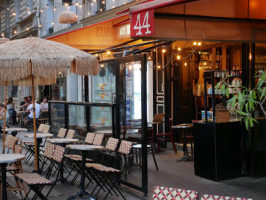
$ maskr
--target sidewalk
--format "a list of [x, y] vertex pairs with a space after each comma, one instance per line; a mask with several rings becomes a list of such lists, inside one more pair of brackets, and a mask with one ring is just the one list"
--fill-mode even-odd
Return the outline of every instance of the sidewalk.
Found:
[[[175, 162], [178, 158], [182, 157], [182, 153], [174, 154], [173, 150], [167, 150], [167, 151], [156, 155], [157, 163], [158, 161], [159, 171], [156, 171], [151, 155], [148, 155], [148, 164], [149, 172], [148, 176], [149, 186], [148, 184], [149, 192], [148, 197], [144, 198], [141, 193], [131, 189], [127, 189], [126, 187], [122, 187], [122, 191], [127, 200], [141, 199], [152, 199], [152, 188], [157, 185], [196, 190], [202, 194], [215, 194], [225, 196], [232, 196], [253, 198], [253, 200], [266, 200], [266, 192], [265, 188], [266, 184], [266, 177], [259, 177], [255, 178], [249, 177], [244, 177], [223, 181], [216, 182], [199, 177], [194, 175], [194, 162]], [[78, 189], [77, 185], [79, 181], [76, 181], [76, 185], [74, 186], [58, 183], [53, 190], [49, 199], [58, 200], [65, 200], [69, 196], [75, 194]], [[34, 166], [31, 167], [27, 164], [23, 164], [24, 172], [29, 172], [33, 170]], [[113, 199], [119, 200], [122, 199], [121, 197], [110, 196], [106, 199], [114, 200]], [[13, 194], [9, 192], [10, 199], [16, 199]], [[102, 199], [105, 193], [98, 195], [98, 200]], [[21, 133], [17, 136], [23, 139], [23, 133]], [[0, 149], [2, 149], [2, 138], [0, 141]], [[12, 176], [10, 180], [13, 180]], [[87, 189], [90, 191], [91, 188]]]

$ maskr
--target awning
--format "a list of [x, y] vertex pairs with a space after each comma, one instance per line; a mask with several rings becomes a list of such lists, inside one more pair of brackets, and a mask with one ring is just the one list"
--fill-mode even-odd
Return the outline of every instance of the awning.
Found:
[[131, 37], [134, 38], [156, 39], [179, 40], [191, 40], [214, 41], [239, 42], [266, 42], [266, 5], [264, 0], [180, 0], [154, 0], [154, 1], [134, 6], [130, 8], [131, 20]]
[[105, 21], [91, 25], [78, 29], [57, 35], [52, 37], [49, 37], [46, 39], [66, 44], [76, 48], [84, 50], [93, 51], [110, 47], [124, 42], [130, 39], [130, 33], [126, 30], [130, 28], [129, 27], [129, 14], [109, 19]]
[[174, 5], [182, 4], [195, 1], [200, 1], [198, 0], [156, 0], [141, 4], [140, 4], [130, 8], [130, 13], [133, 14], [134, 14], [147, 11], [149, 10], [158, 9], [156, 8], [161, 8]]

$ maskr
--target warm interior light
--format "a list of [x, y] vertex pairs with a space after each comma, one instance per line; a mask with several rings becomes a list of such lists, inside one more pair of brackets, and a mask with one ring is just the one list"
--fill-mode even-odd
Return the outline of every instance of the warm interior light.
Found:
[[107, 51], [107, 54], [110, 55], [112, 53], [109, 51]]
[[179, 55], [177, 55], [177, 60], [180, 60], [181, 58], [181, 56]]
[[159, 65], [158, 64], [157, 69], [161, 69], [161, 66]]
[[134, 69], [132, 67], [132, 65], [129, 65], [128, 69], [130, 70]]
[[193, 45], [197, 45], [197, 42], [193, 42]]
[[252, 59], [252, 54], [250, 52], [249, 57], [250, 62]]
[[166, 49], [162, 49], [162, 53], [166, 53]]
[[104, 68], [104, 64], [99, 65], [102, 67], [100, 68]]
[[180, 51], [181, 51], [181, 47], [178, 47], [177, 50]]
[[187, 66], [187, 63], [185, 61], [184, 66]]
[[203, 44], [200, 42], [198, 42], [198, 46], [201, 46]]

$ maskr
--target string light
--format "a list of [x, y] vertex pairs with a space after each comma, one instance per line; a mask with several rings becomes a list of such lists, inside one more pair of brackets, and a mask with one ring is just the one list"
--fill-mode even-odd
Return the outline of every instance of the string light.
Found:
[[112, 9], [113, 8], [116, 6], [112, 5]]
[[14, 13], [12, 13], [13, 16], [17, 16], [16, 15], [15, 11]]
[[54, 24], [54, 22], [51, 22], [52, 27]]
[[64, 3], [64, 6], [67, 7], [70, 5], [68, 3]]
[[107, 54], [110, 55], [112, 53], [109, 51], [107, 51]]
[[8, 6], [7, 8], [6, 8], [8, 12], [10, 9]]
[[201, 46], [203, 44], [200, 42], [198, 42], [198, 46]]
[[104, 9], [100, 8], [100, 12], [104, 11], [102, 10]]
[[166, 53], [166, 49], [164, 47], [162, 50], [162, 53]]
[[26, 31], [29, 31], [29, 28], [26, 28]]
[[103, 4], [105, 4], [105, 1], [103, 0], [102, 3]]
[[17, 32], [18, 31], [14, 30], [14, 34], [17, 34]]
[[197, 44], [197, 42], [193, 42], [193, 45], [196, 46]]
[[102, 67], [100, 68], [104, 68], [104, 64], [99, 65]]
[[187, 66], [187, 63], [185, 61], [184, 66]]
[[177, 55], [177, 60], [181, 60], [181, 55]]
[[43, 11], [43, 9], [40, 9], [41, 14]]
[[157, 69], [161, 69], [161, 66], [159, 65], [158, 64]]
[[178, 47], [177, 50], [180, 51], [181, 51], [181, 47]]
[[42, 25], [40, 24], [37, 26], [40, 28], [42, 28]]
[[57, 10], [55, 6], [54, 9], [55, 12]]
[[131, 70], [133, 69], [132, 65], [129, 65], [128, 69]]
[[95, 4], [91, 3], [91, 7], [92, 6]]
[[88, 11], [88, 15], [91, 15], [90, 11], [89, 13]]
[[6, 35], [3, 33], [1, 33], [1, 36], [4, 37]]
[[77, 6], [80, 4], [77, 2], [74, 4]]

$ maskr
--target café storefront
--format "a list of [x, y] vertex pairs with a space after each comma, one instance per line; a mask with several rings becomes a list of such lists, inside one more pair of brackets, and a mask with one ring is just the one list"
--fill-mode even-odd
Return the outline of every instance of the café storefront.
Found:
[[[265, 175], [266, 162], [265, 157], [266, 150], [265, 135], [265, 117], [259, 110], [255, 114], [260, 123], [249, 134], [240, 122], [241, 120], [236, 113], [226, 119], [218, 118], [218, 109], [217, 104], [225, 104], [226, 99], [215, 90], [214, 85], [226, 74], [230, 75], [231, 84], [236, 87], [244, 86], [248, 88], [254, 87], [257, 81], [254, 77], [258, 70], [266, 70], [265, 64], [266, 52], [265, 38], [266, 30], [266, 16], [264, 11], [266, 7], [261, 0], [232, 0], [202, 0], [195, 1], [191, 0], [167, 0], [163, 2], [157, 0], [131, 7], [130, 11], [131, 17], [131, 38], [174, 40], [173, 44], [165, 49], [157, 49], [157, 59], [155, 63], [156, 70], [164, 70], [164, 80], [161, 84], [164, 89], [164, 101], [159, 103], [164, 104], [166, 114], [165, 127], [167, 130], [167, 118], [173, 118], [174, 124], [185, 123], [191, 123], [194, 119], [194, 129], [195, 155], [194, 159], [195, 175], [214, 180], [220, 180], [248, 175]], [[201, 119], [206, 121], [202, 114], [206, 114], [210, 109], [213, 116], [211, 120], [202, 123]], [[156, 107], [156, 98], [161, 95], [154, 92]], [[156, 84], [160, 83], [157, 78]]]

